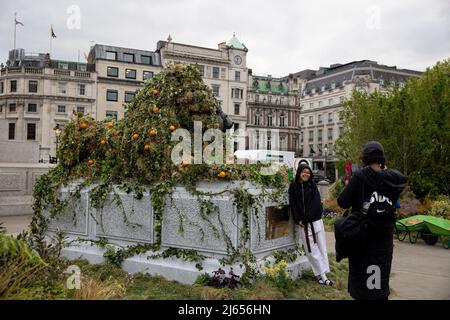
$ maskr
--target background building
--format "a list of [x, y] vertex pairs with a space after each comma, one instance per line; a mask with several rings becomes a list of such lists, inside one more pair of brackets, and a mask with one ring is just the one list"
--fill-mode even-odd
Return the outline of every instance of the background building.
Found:
[[0, 78], [0, 150], [0, 162], [28, 162], [49, 161], [49, 157], [56, 157], [55, 149], [57, 141], [54, 129], [57, 125], [61, 128], [68, 122], [73, 111], [94, 114], [96, 91], [96, 74], [90, 70], [88, 64], [68, 61], [52, 60], [48, 54], [26, 54], [24, 49], [11, 50], [6, 66], [2, 66]]
[[218, 101], [224, 112], [230, 116], [234, 122], [234, 129], [246, 129], [247, 120], [247, 95], [248, 79], [247, 56], [248, 49], [234, 36], [227, 43], [223, 42], [218, 45], [218, 49], [200, 47], [172, 42], [170, 35], [167, 41], [159, 41], [157, 45], [157, 50], [160, 54], [163, 65], [169, 62], [181, 62], [189, 64], [198, 64], [203, 80], [212, 90], [213, 94]]
[[[248, 149], [270, 149], [275, 147], [282, 151], [292, 151], [299, 155], [299, 139], [300, 129], [298, 120], [300, 114], [298, 94], [302, 84], [302, 80], [292, 75], [285, 78], [275, 78], [270, 75], [264, 76], [253, 75], [251, 71], [249, 75], [248, 98], [247, 129], [256, 133], [249, 135]], [[277, 129], [278, 142], [273, 141], [273, 129]]]
[[150, 51], [96, 44], [91, 49], [88, 58], [89, 64], [92, 64], [93, 68], [97, 74], [96, 117], [97, 120], [102, 120], [108, 117], [116, 119], [123, 119], [125, 111], [124, 104], [130, 102], [133, 98], [136, 91], [144, 85], [144, 81], [152, 78], [157, 73], [161, 71], [161, 63], [159, 53]]
[[343, 124], [340, 112], [343, 108], [343, 102], [350, 97], [355, 89], [361, 92], [371, 93], [377, 90], [385, 93], [388, 87], [396, 83], [401, 87], [408, 77], [420, 77], [422, 72], [397, 68], [379, 64], [374, 61], [363, 60], [342, 64], [335, 64], [328, 67], [322, 67], [313, 74], [310, 69], [303, 71], [303, 75], [308, 75], [300, 97], [300, 142], [304, 157], [313, 157], [315, 169], [323, 170], [325, 158], [324, 150], [326, 145], [328, 150], [327, 159], [330, 163], [327, 167], [328, 177], [335, 177], [334, 168], [331, 164], [336, 161], [334, 150], [334, 144], [341, 134], [343, 129]]

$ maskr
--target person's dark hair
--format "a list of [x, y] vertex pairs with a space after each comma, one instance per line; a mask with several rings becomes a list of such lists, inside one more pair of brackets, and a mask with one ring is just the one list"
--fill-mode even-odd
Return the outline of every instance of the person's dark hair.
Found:
[[361, 162], [366, 166], [367, 166], [374, 163], [380, 164], [382, 169], [384, 168], [386, 160], [385, 161], [384, 149], [381, 143], [380, 143], [376, 141], [369, 141], [363, 146], [360, 158]]

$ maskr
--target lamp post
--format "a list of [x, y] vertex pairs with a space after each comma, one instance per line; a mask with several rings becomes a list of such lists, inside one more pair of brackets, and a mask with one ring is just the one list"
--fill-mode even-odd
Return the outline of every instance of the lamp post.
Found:
[[56, 161], [57, 163], [56, 151], [58, 147], [59, 139], [59, 137], [61, 133], [61, 129], [59, 125], [60, 124], [56, 124], [56, 125], [53, 129], [53, 130], [55, 134], [56, 138], [55, 145], [56, 143], [55, 156]]
[[328, 179], [327, 178], [327, 162], [328, 148], [327, 144], [325, 144], [324, 149], [324, 154], [325, 158], [324, 165], [324, 180]]

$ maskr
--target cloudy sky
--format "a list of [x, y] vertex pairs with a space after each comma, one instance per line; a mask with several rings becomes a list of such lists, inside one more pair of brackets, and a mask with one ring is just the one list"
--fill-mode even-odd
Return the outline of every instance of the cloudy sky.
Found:
[[106, 1], [86, 0], [55, 1], [45, 0], [25, 0], [5, 1], [1, 0], [0, 5], [0, 61], [5, 63], [9, 49], [13, 49], [14, 29], [14, 12], [17, 12], [17, 18], [24, 26], [17, 25], [17, 47], [23, 48], [28, 52], [49, 52], [51, 24], [57, 37], [53, 41], [52, 57], [56, 59], [77, 61], [80, 51], [80, 61], [84, 61], [83, 55], [93, 43], [107, 44], [155, 51], [157, 41], [166, 39], [170, 33], [174, 42], [217, 48], [218, 43], [229, 40], [234, 33], [249, 48], [247, 65], [257, 74], [286, 75], [306, 68], [315, 69], [335, 63], [346, 63], [354, 60], [371, 59], [380, 63], [409, 69], [424, 70], [438, 61], [450, 57], [450, 0], [370, 0], [313, 0], [282, 0], [278, 1], [222, 0], [145, 0], [110, 0]]

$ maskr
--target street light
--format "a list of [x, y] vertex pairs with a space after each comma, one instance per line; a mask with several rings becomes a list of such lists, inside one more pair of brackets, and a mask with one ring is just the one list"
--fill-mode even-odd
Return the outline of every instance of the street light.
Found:
[[[55, 154], [56, 156], [56, 151], [58, 147], [59, 139], [59, 137], [61, 133], [61, 129], [59, 125], [60, 124], [56, 124], [56, 125], [53, 129], [53, 130], [55, 134], [56, 138], [55, 144], [56, 144]], [[57, 161], [57, 157], [55, 156], [56, 161]]]
[[324, 180], [328, 179], [327, 178], [327, 162], [328, 148], [327, 144], [325, 144], [324, 149], [325, 160], [324, 165]]

